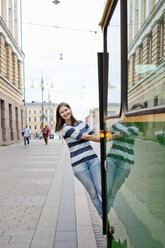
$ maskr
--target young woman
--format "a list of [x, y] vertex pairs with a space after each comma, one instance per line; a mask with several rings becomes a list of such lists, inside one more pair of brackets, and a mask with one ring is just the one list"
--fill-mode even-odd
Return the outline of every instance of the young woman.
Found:
[[66, 103], [61, 103], [57, 106], [56, 117], [56, 132], [61, 131], [66, 142], [69, 148], [71, 160], [71, 164], [73, 169], [73, 173], [77, 178], [84, 186], [88, 192], [95, 207], [100, 217], [102, 218], [102, 205], [100, 197], [101, 197], [101, 169], [100, 162], [91, 145], [89, 141], [99, 142], [100, 138], [96, 134], [87, 124], [81, 121], [77, 121], [74, 117], [71, 110], [70, 106]]

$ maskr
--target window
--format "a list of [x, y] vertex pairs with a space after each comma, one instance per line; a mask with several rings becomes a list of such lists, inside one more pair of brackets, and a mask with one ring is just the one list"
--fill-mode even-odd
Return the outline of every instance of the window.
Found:
[[[151, 19], [155, 25], [151, 25], [150, 23], [145, 23], [145, 25], [141, 25], [137, 36], [134, 37], [131, 44], [127, 43], [128, 51], [128, 60], [127, 64], [128, 72], [128, 88], [127, 92], [128, 100], [128, 106], [129, 110], [136, 104], [141, 104], [145, 108], [152, 109], [152, 108], [165, 105], [165, 95], [164, 91], [165, 87], [165, 73], [163, 60], [164, 56], [164, 39], [165, 41], [164, 32], [164, 20], [161, 15], [154, 15], [152, 10], [146, 20]], [[147, 5], [146, 8], [147, 8], [148, 1], [142, 0], [141, 1], [142, 6]], [[156, 1], [150, 1], [151, 6], [155, 6]], [[129, 34], [130, 26], [128, 22], [127, 26], [128, 32], [128, 36]], [[129, 13], [130, 11], [129, 8], [127, 12]], [[128, 5], [128, 8], [132, 7]], [[129, 14], [128, 15], [128, 21], [129, 19]], [[159, 22], [161, 25], [160, 27]], [[134, 7], [137, 8], [137, 6]]]
[[154, 99], [154, 106], [158, 106], [158, 96], [155, 96]]
[[35, 124], [34, 129], [37, 130], [37, 126]]
[[36, 110], [34, 110], [34, 114], [36, 114]]
[[115, 10], [108, 26], [107, 27], [107, 52], [109, 55], [109, 61], [108, 76], [108, 80], [107, 85], [108, 83], [107, 110], [107, 114], [111, 116], [114, 115], [119, 115], [120, 111], [120, 106], [121, 82], [120, 84], [121, 79], [120, 68], [120, 2], [118, 2]]
[[146, 0], [144, 0], [143, 13], [143, 23], [146, 19]]
[[11, 32], [12, 33], [13, 32], [12, 27], [12, 23], [13, 25], [12, 20], [12, 1], [10, 0], [8, 2], [8, 16], [9, 20], [8, 25], [9, 25], [9, 29]]
[[31, 117], [29, 117], [29, 122], [31, 122]]
[[154, 8], [156, 4], [156, 0], [152, 0], [152, 8]]
[[149, 55], [148, 60], [148, 64], [152, 64], [152, 36], [150, 36], [149, 39], [149, 50], [148, 48], [149, 52], [148, 50]]
[[165, 38], [164, 37], [164, 19], [161, 23], [160, 38], [160, 58], [163, 57], [164, 53], [164, 42]]
[[139, 10], [138, 1], [136, 1], [135, 14], [135, 21], [134, 25], [135, 29], [135, 36], [137, 32], [138, 32], [139, 20]]
[[148, 107], [148, 101], [144, 101], [143, 105], [145, 109], [146, 108]]
[[31, 114], [31, 111], [29, 109], [29, 114]]
[[34, 117], [34, 122], [36, 122], [36, 117]]

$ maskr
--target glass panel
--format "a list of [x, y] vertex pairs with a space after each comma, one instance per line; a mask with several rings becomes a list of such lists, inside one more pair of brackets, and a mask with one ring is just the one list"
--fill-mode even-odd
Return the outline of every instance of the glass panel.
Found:
[[113, 236], [116, 245], [120, 242], [121, 246], [113, 246], [111, 247], [140, 248], [165, 248], [165, 216], [164, 212], [165, 206], [165, 166], [164, 162], [165, 144], [165, 130], [164, 132], [165, 122], [140, 122], [109, 123], [113, 120], [108, 120], [106, 126], [113, 136], [116, 133], [120, 132], [121, 137], [116, 138], [112, 141], [107, 140], [106, 147], [107, 175], [107, 187], [108, 217], [109, 225], [112, 226], [115, 232]]
[[141, 104], [145, 108], [151, 108], [165, 104], [165, 39], [164, 24], [165, 20], [163, 12], [163, 1], [161, 0], [156, 1], [150, 0], [149, 1], [143, 0], [140, 1], [136, 0], [129, 0], [128, 3], [128, 102], [129, 110], [131, 110], [132, 106], [136, 104]]
[[107, 112], [107, 116], [115, 115], [119, 114], [120, 110], [120, 94], [121, 96], [120, 75], [120, 2], [118, 2], [114, 13], [107, 29], [107, 53], [109, 54], [109, 58], [108, 79], [108, 97]]

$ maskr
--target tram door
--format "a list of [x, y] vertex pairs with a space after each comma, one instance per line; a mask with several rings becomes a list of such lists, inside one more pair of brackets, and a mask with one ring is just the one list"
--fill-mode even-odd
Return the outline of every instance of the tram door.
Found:
[[[165, 80], [164, 60], [165, 48], [165, 36], [164, 34], [165, 20], [163, 12], [164, 5], [164, 1], [160, 0], [156, 1], [132, 1], [120, 0], [116, 1], [108, 1], [112, 3], [104, 29], [104, 53], [99, 55], [99, 72], [100, 124], [102, 177], [103, 209], [103, 233], [107, 235], [107, 248], [165, 248], [165, 217], [164, 213], [165, 201], [165, 105], [165, 96], [164, 92]], [[142, 10], [151, 8], [147, 18], [143, 20], [144, 24], [137, 27], [136, 34], [132, 32], [135, 30], [136, 25], [132, 26], [132, 16], [136, 22], [143, 12], [137, 11], [140, 6], [147, 6]], [[125, 19], [128, 15], [127, 27], [125, 31], [123, 28], [123, 12], [126, 12]], [[140, 102], [143, 106], [142, 110], [132, 110], [132, 106]], [[124, 37], [128, 37], [128, 48], [123, 49]], [[146, 57], [146, 51], [150, 51], [153, 57]], [[122, 133], [122, 136], [114, 137], [118, 132]], [[129, 40], [133, 34], [135, 35], [134, 40]], [[161, 42], [157, 43], [156, 39], [161, 38]], [[156, 64], [156, 56], [160, 63]], [[123, 56], [127, 58], [123, 62]], [[157, 48], [158, 54], [154, 53]]]

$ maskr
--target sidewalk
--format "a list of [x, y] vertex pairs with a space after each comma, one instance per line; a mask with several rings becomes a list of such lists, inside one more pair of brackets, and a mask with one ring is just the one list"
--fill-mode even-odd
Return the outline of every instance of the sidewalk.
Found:
[[86, 196], [84, 189], [80, 183], [74, 178], [71, 167], [69, 163], [69, 156], [67, 146], [56, 140], [49, 140], [48, 146], [45, 146], [43, 141], [30, 141], [30, 148], [24, 148], [21, 143], [6, 147], [0, 147], [0, 235], [0, 248], [38, 248], [42, 247], [47, 248], [72, 248], [76, 247], [81, 248], [93, 248], [97, 247], [88, 205], [89, 205], [89, 200]]

